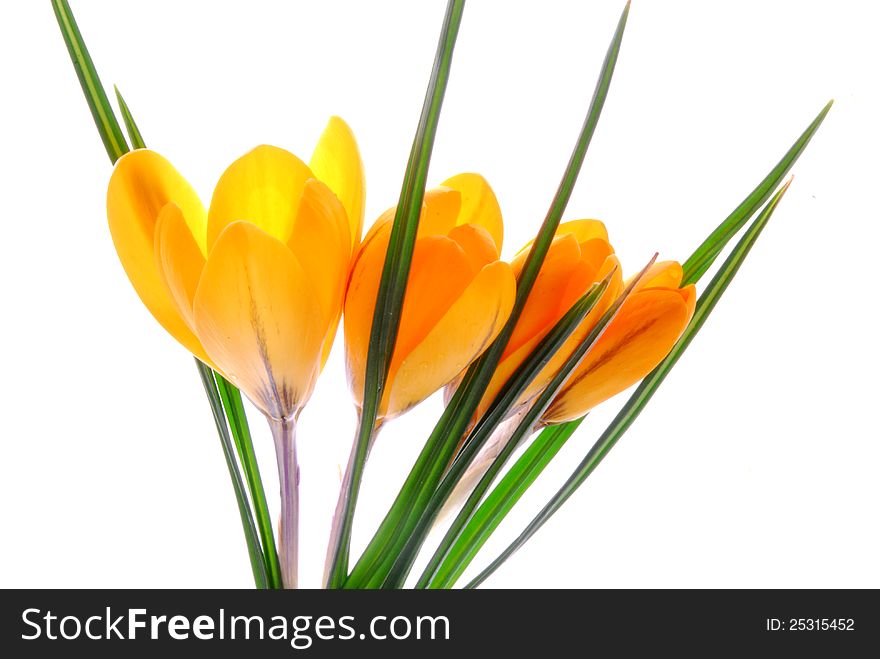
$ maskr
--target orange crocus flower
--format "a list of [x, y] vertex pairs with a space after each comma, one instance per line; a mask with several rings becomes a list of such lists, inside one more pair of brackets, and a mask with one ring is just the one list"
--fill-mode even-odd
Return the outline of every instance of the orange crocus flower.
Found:
[[[532, 290], [477, 412], [481, 416], [507, 380], [576, 301], [594, 284], [613, 272], [610, 284], [598, 302], [519, 399], [519, 406], [528, 402], [541, 391], [618, 295], [622, 287], [622, 278], [618, 261], [608, 240], [608, 234], [603, 224], [596, 220], [577, 220], [561, 224], [558, 228]], [[530, 246], [526, 245], [514, 259], [511, 266], [518, 277], [524, 265]]]
[[654, 264], [621, 307], [618, 313], [543, 415], [544, 424], [560, 423], [578, 418], [600, 403], [642, 379], [662, 361], [680, 337], [693, 315], [696, 303], [695, 285], [681, 287], [682, 269], [678, 262], [668, 261]]
[[[497, 335], [509, 316], [515, 296], [515, 278], [510, 265], [499, 260], [503, 234], [501, 213], [494, 194], [485, 180], [477, 174], [461, 174], [426, 192], [402, 312], [399, 331], [378, 416], [385, 419], [399, 415], [448, 383], [478, 357]], [[395, 212], [393, 208], [385, 212], [369, 231], [355, 258], [344, 308], [344, 325], [349, 382], [358, 407], [363, 403], [364, 375], [374, 308]]]
[[292, 418], [307, 401], [331, 345], [340, 316], [351, 255], [360, 235], [364, 203], [364, 176], [359, 152], [351, 131], [341, 119], [332, 117], [308, 165], [282, 148], [259, 146], [233, 163], [220, 178], [207, 212], [191, 186], [164, 157], [148, 149], [135, 150], [120, 158], [109, 181], [107, 211], [112, 238], [125, 271], [145, 305], [164, 328], [198, 358], [227, 376], [268, 417], [280, 420]]

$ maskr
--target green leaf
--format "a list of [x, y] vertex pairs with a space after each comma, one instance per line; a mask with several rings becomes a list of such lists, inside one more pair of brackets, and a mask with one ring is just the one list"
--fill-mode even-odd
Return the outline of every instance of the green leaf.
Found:
[[[545, 428], [523, 453], [457, 534], [444, 539], [416, 587], [426, 588], [447, 588], [452, 587], [494, 531], [581, 424], [586, 417], [582, 417], [571, 422]], [[460, 523], [456, 518], [453, 527]]]
[[693, 318], [676, 344], [667, 356], [641, 383], [566, 482], [515, 540], [475, 578], [466, 587], [474, 588], [484, 581], [529, 539], [568, 499], [579, 488], [635, 420], [700, 330], [735, 275], [772, 215], [789, 185], [789, 180], [777, 193], [749, 227], [698, 300]]
[[569, 200], [607, 96], [621, 44], [629, 9], [627, 2], [604, 60], [585, 120], [555, 196], [525, 262], [518, 281], [516, 300], [510, 318], [492, 345], [468, 370], [461, 384], [442, 414], [393, 504], [345, 583], [346, 588], [376, 587], [382, 584], [396, 556], [400, 552], [454, 454], [455, 450], [481, 399], [517, 322], [554, 236], [563, 212]]
[[109, 157], [113, 163], [129, 150], [122, 132], [81, 35], [67, 0], [52, 0], [53, 9], [85, 97], [91, 111], [94, 121]]
[[708, 270], [727, 244], [739, 231], [769, 197], [797, 160], [824, 120], [832, 105], [833, 99], [821, 111], [778, 163], [759, 184], [703, 242], [683, 265], [683, 286], [696, 282]]
[[279, 589], [283, 588], [280, 566], [275, 542], [275, 538], [262, 480], [254, 449], [241, 394], [238, 389], [217, 372], [213, 372], [222, 403], [226, 414], [241, 464], [243, 468], [255, 515], [256, 523], [260, 535], [269, 588]]
[[[632, 280], [566, 360], [537, 397], [521, 420], [513, 433], [472, 491], [456, 518], [453, 522], [418, 583], [418, 587], [424, 587], [457, 538], [482, 498], [520, 443], [532, 433], [534, 427], [559, 392], [616, 316], [622, 306], [656, 260], [656, 254], [642, 271]], [[424, 531], [425, 537], [438, 513], [464, 474], [465, 467], [458, 467], [457, 460], [449, 470], [437, 490], [428, 509], [434, 514], [423, 516], [423, 522], [427, 525]], [[470, 465], [477, 454], [475, 449], [466, 459], [461, 461], [463, 465]], [[459, 456], [465, 456], [467, 447]]]
[[[69, 5], [66, 0], [52, 0], [53, 9], [87, 102], [111, 163], [115, 162], [129, 150], [116, 117], [111, 107]], [[271, 575], [271, 554], [275, 553], [274, 540], [267, 547], [265, 556], [258, 540], [249, 500], [243, 489], [240, 471], [234, 455], [230, 450], [228, 429], [223, 406], [218, 393], [216, 377], [221, 377], [196, 359], [196, 363], [217, 427], [241, 517], [243, 529], [257, 587], [264, 588], [268, 585], [267, 574]], [[238, 418], [235, 413], [230, 418], [230, 424], [236, 437], [236, 443], [246, 450], [249, 445], [251, 456], [253, 451], [246, 420], [242, 413]], [[117, 88], [116, 93], [129, 134], [135, 148], [144, 148], [143, 139], [126, 104]], [[233, 388], [226, 393], [233, 398], [237, 395], [240, 404], [240, 394]], [[255, 551], [259, 552], [259, 569], [254, 565]], [[251, 491], [252, 496], [257, 500], [261, 492]]]
[[371, 331], [365, 374], [363, 404], [351, 464], [341, 490], [339, 512], [331, 538], [327, 583], [329, 587], [338, 587], [344, 583], [348, 575], [349, 550], [354, 511], [370, 444], [375, 428], [388, 370], [397, 336], [426, 184], [427, 173], [441, 109], [450, 71], [452, 57], [464, 6], [464, 0], [449, 0], [447, 7], [433, 69], [412, 147], [392, 228], [379, 286]]
[[114, 89], [123, 119], [131, 144], [134, 149], [146, 148], [145, 142], [135, 121], [130, 111], [128, 106], [118, 88], [114, 84]]
[[258, 589], [267, 589], [269, 585], [262, 552], [247, 497], [235, 457], [234, 451], [227, 428], [222, 405], [212, 370], [197, 359], [195, 359], [198, 370], [207, 396], [209, 400], [226, 462], [235, 493], [246, 541], [255, 583]]

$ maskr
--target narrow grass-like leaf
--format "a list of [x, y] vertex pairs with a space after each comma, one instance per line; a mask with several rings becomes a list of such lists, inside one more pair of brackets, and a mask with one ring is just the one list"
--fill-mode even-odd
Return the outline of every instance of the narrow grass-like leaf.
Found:
[[81, 35], [67, 0], [52, 0], [52, 6], [63, 37], [98, 131], [110, 159], [114, 162], [129, 150], [122, 132]]
[[482, 547], [485, 542], [577, 429], [586, 417], [582, 417], [571, 422], [545, 428], [520, 457], [454, 538], [454, 544], [448, 547], [449, 541], [445, 538], [416, 587], [436, 589], [452, 587]]
[[326, 585], [336, 588], [344, 583], [348, 575], [349, 551], [354, 511], [370, 444], [374, 432], [388, 370], [396, 341], [425, 189], [427, 175], [441, 108], [450, 72], [452, 57], [464, 6], [464, 0], [449, 0], [432, 71], [419, 123], [413, 143], [390, 236], [376, 301], [365, 369], [363, 404], [349, 471], [340, 491], [340, 504], [331, 535]]
[[131, 145], [133, 149], [140, 149], [146, 147], [143, 137], [131, 113], [127, 104], [118, 88], [114, 84], [114, 89], [125, 126]]
[[825, 118], [833, 103], [831, 99], [777, 164], [759, 184], [703, 242], [683, 265], [683, 285], [694, 283], [708, 270], [727, 244], [740, 230], [770, 196], [800, 156]]
[[226, 462], [238, 505], [242, 524], [245, 530], [245, 537], [255, 583], [258, 589], [267, 589], [269, 585], [263, 556], [247, 497], [235, 457], [235, 452], [227, 428], [222, 405], [212, 370], [197, 359], [196, 364], [207, 396], [209, 400]]
[[257, 528], [260, 535], [269, 588], [279, 589], [283, 587], [280, 567], [270, 513], [268, 507], [264, 488], [240, 391], [220, 374], [213, 372], [221, 399], [245, 476], [254, 510]]
[[515, 540], [475, 578], [466, 587], [474, 588], [484, 581], [541, 528], [584, 482], [632, 424], [695, 337], [734, 277], [775, 210], [790, 183], [790, 179], [775, 195], [749, 227], [698, 300], [694, 315], [681, 337], [667, 356], [641, 383], [566, 482]]
[[346, 588], [377, 587], [383, 583], [395, 557], [408, 540], [410, 534], [449, 463], [486, 389], [521, 313], [553, 238], [578, 176], [606, 100], [621, 45], [629, 9], [627, 1], [606, 55], [583, 125], [555, 196], [527, 257], [518, 280], [516, 298], [510, 318], [491, 346], [467, 371], [458, 389], [442, 414], [393, 504], [345, 583]]
[[[130, 149], [126, 142], [70, 8], [67, 0], [52, 0], [53, 9], [83, 91], [84, 96], [92, 112], [93, 119], [112, 165]], [[234, 454], [229, 451], [229, 437], [224, 409], [217, 390], [214, 372], [196, 359], [197, 368], [216, 423], [242, 521], [243, 530], [251, 559], [255, 582], [258, 588], [267, 588], [267, 563], [258, 540], [250, 503], [243, 489], [241, 475]], [[126, 125], [135, 148], [144, 148], [143, 139], [125, 102], [116, 89]], [[259, 551], [260, 569], [253, 566], [255, 548]], [[243, 425], [246, 430], [248, 424], [242, 415], [240, 423], [230, 423], [230, 427]], [[251, 442], [248, 432], [246, 441]]]
[[[656, 253], [646, 266], [630, 282], [563, 364], [531, 405], [513, 433], [477, 484], [453, 522], [418, 583], [418, 587], [424, 587], [459, 535], [500, 471], [521, 442], [532, 434], [535, 425], [573, 373], [605, 331], [630, 295], [656, 260]], [[476, 455], [476, 451], [468, 455], [463, 451], [461, 465], [457, 462], [450, 468], [437, 490], [422, 522], [427, 524], [424, 533], [426, 535], [440, 510]]]

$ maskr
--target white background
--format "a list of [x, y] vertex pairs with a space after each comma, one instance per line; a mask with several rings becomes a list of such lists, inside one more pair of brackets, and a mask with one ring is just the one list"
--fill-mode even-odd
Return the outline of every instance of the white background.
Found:
[[[608, 103], [565, 218], [601, 217], [629, 272], [659, 250], [663, 258], [683, 259], [767, 172], [830, 97], [837, 105], [795, 169], [796, 180], [767, 230], [704, 330], [632, 429], [571, 502], [487, 584], [498, 587], [879, 587], [880, 565], [877, 393], [878, 116], [878, 53], [873, 2], [716, 2], [635, 0]], [[129, 286], [110, 242], [103, 206], [110, 166], [94, 129], [48, 3], [18, 1], [0, 9], [2, 228], [2, 390], [0, 586], [245, 587], [253, 585], [235, 504], [210, 415], [191, 358], [155, 323]], [[340, 114], [354, 127], [367, 168], [367, 222], [396, 201], [444, 10], [444, 2], [121, 2], [74, 0], [73, 8], [106, 85], [120, 84], [149, 144], [172, 160], [207, 200], [218, 176], [233, 159], [260, 142], [278, 143], [307, 159], [328, 115]], [[432, 185], [459, 171], [480, 171], [493, 183], [505, 215], [507, 257], [531, 236], [543, 217], [574, 141], [623, 2], [503, 2], [472, 0], [465, 13], [430, 174]], [[317, 586], [338, 476], [355, 424], [338, 343], [299, 429], [304, 495], [302, 582]], [[385, 430], [370, 460], [354, 542], [359, 548], [392, 498], [441, 407], [434, 398]], [[493, 556], [562, 482], [625, 398], [620, 396], [592, 416], [482, 556]], [[253, 425], [269, 497], [276, 500], [274, 461], [266, 428], [255, 415]]]

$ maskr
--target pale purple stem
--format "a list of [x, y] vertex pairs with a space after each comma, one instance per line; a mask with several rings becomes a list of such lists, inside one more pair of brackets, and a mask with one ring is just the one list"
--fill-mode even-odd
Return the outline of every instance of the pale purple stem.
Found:
[[299, 491], [299, 470], [296, 453], [295, 422], [293, 418], [283, 419], [269, 418], [275, 445], [278, 466], [281, 503], [281, 517], [279, 525], [279, 544], [278, 548], [283, 585], [288, 589], [297, 589], [298, 545]]

